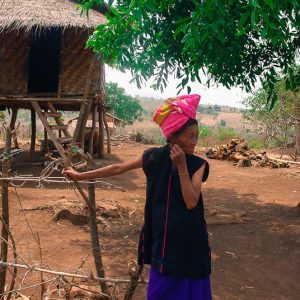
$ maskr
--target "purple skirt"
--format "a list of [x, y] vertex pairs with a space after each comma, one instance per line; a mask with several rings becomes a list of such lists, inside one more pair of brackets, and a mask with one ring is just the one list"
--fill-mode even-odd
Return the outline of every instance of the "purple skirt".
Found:
[[148, 289], [147, 294], [147, 300], [208, 300], [212, 300], [210, 281], [210, 275], [205, 278], [197, 279], [181, 278], [177, 278], [170, 276], [164, 275], [157, 272], [151, 268], [150, 273]]

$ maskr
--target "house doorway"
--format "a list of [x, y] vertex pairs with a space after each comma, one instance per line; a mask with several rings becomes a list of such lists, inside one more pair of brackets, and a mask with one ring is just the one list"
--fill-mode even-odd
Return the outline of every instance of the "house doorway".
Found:
[[38, 93], [58, 93], [60, 59], [61, 41], [61, 30], [58, 28], [52, 28], [50, 29], [44, 30], [38, 34], [32, 34], [31, 41], [30, 56], [29, 71], [28, 92], [29, 94]]

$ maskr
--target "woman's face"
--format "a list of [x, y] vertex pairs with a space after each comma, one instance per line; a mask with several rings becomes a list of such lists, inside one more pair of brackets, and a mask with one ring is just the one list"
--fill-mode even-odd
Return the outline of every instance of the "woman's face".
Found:
[[180, 146], [185, 153], [190, 155], [193, 154], [196, 144], [197, 146], [199, 133], [198, 126], [195, 124], [188, 127], [178, 136], [174, 136], [171, 140], [171, 144], [176, 144]]

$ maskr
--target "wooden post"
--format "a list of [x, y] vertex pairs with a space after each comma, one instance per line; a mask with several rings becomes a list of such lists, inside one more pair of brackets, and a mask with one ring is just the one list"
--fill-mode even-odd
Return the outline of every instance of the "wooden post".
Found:
[[89, 115], [91, 110], [92, 104], [91, 100], [85, 108], [85, 111], [83, 115], [80, 130], [79, 135], [79, 139], [81, 146], [82, 149], [84, 149], [84, 139], [86, 131], [86, 125], [88, 118]]
[[46, 128], [44, 126], [44, 150], [45, 154], [48, 154], [49, 152], [48, 137]]
[[30, 161], [34, 160], [33, 159], [33, 155], [35, 151], [36, 135], [36, 117], [35, 110], [33, 109], [31, 109], [31, 137], [30, 154]]
[[78, 119], [77, 120], [76, 128], [75, 129], [73, 135], [73, 139], [72, 143], [74, 144], [78, 141], [80, 132], [81, 125], [82, 119], [84, 115], [85, 111], [85, 108], [87, 104], [88, 103], [82, 102], [81, 105]]
[[93, 150], [94, 142], [93, 144], [95, 131], [96, 125], [96, 119], [97, 109], [97, 105], [94, 104], [92, 107], [91, 112], [92, 110], [92, 124], [91, 131], [90, 135], [89, 142], [88, 152], [93, 156]]
[[111, 151], [110, 138], [110, 134], [108, 124], [105, 117], [105, 111], [104, 109], [104, 114], [103, 119], [106, 131], [107, 148], [107, 153], [109, 153], [110, 155]]
[[[87, 75], [86, 80], [84, 95], [84, 99], [88, 99], [89, 98], [89, 94], [91, 89], [93, 76], [94, 66], [97, 60], [97, 56], [94, 54], [93, 54]], [[86, 125], [90, 111], [91, 111], [92, 103], [93, 102], [89, 102], [87, 106], [85, 107], [85, 111], [83, 116], [81, 125], [79, 133], [79, 140], [81, 144], [81, 148], [84, 149], [84, 137], [85, 133]]]
[[[97, 221], [96, 209], [95, 192], [95, 183], [89, 183], [88, 186], [88, 197], [90, 205], [89, 208], [89, 221], [91, 233], [91, 239], [94, 259], [97, 275], [99, 277], [105, 278], [105, 273], [102, 259], [100, 246], [99, 239], [99, 235]], [[106, 282], [100, 282], [100, 286], [103, 293], [109, 295], [109, 291]]]
[[103, 105], [100, 101], [99, 106], [99, 112], [98, 110], [99, 116], [99, 134], [98, 151], [98, 157], [100, 158], [104, 158], [104, 129], [103, 122], [104, 124], [103, 117]]
[[[9, 234], [8, 230], [9, 226], [9, 214], [8, 191], [8, 187], [9, 183], [8, 180], [3, 180], [2, 183], [2, 222], [3, 222], [2, 226], [1, 237], [2, 237], [1, 244], [1, 253], [0, 257], [2, 261], [7, 262], [8, 246], [8, 240]], [[6, 128], [5, 143], [4, 154], [4, 158], [2, 162], [2, 174], [3, 178], [9, 177], [10, 156], [11, 152], [11, 140], [12, 132], [10, 128]], [[0, 267], [0, 294], [1, 296], [4, 292], [6, 277], [7, 267]]]
[[[10, 129], [13, 131], [15, 129], [15, 125], [17, 117], [18, 112], [18, 108], [12, 108], [12, 114], [10, 124]], [[17, 136], [15, 131], [12, 135], [14, 142], [14, 147], [17, 149], [19, 149], [19, 146]]]
[[105, 70], [103, 61], [103, 57], [101, 57], [100, 60], [101, 75], [100, 82], [100, 95], [98, 96], [99, 106], [98, 112], [99, 112], [99, 132], [98, 151], [98, 157], [100, 158], [104, 158], [104, 117], [105, 91]]
[[296, 126], [295, 147], [295, 161], [297, 161], [298, 157], [300, 154], [300, 103], [299, 105], [298, 100], [299, 98], [294, 95], [294, 99], [296, 115], [297, 117]]

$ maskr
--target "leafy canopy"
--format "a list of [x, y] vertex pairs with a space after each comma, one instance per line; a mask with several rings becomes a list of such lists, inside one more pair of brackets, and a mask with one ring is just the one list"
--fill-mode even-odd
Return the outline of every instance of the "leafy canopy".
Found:
[[[179, 90], [187, 85], [189, 80], [201, 82], [209, 85], [213, 83], [221, 84], [229, 88], [233, 86], [242, 86], [249, 92], [258, 78], [272, 89], [277, 80], [277, 73], [288, 74], [296, 56], [299, 51], [300, 39], [299, 29], [300, 25], [300, 17], [299, 12], [300, 4], [299, 0], [163, 0], [110, 0], [108, 3], [107, 24], [99, 25], [88, 41], [87, 45], [103, 56], [105, 61], [122, 71], [130, 70], [138, 86], [143, 82], [154, 76], [154, 87], [162, 89], [166, 86], [170, 76], [181, 80]], [[81, 8], [87, 12], [94, 5], [99, 6], [104, 5], [104, 0], [81, 0]], [[300, 81], [298, 73], [298, 87]]]
[[143, 109], [138, 100], [126, 94], [124, 89], [120, 87], [115, 83], [110, 82], [106, 84], [106, 102], [108, 107], [110, 111], [114, 111], [115, 115], [119, 118], [123, 120], [122, 124], [123, 126], [132, 124], [137, 120], [141, 120], [143, 112]]

